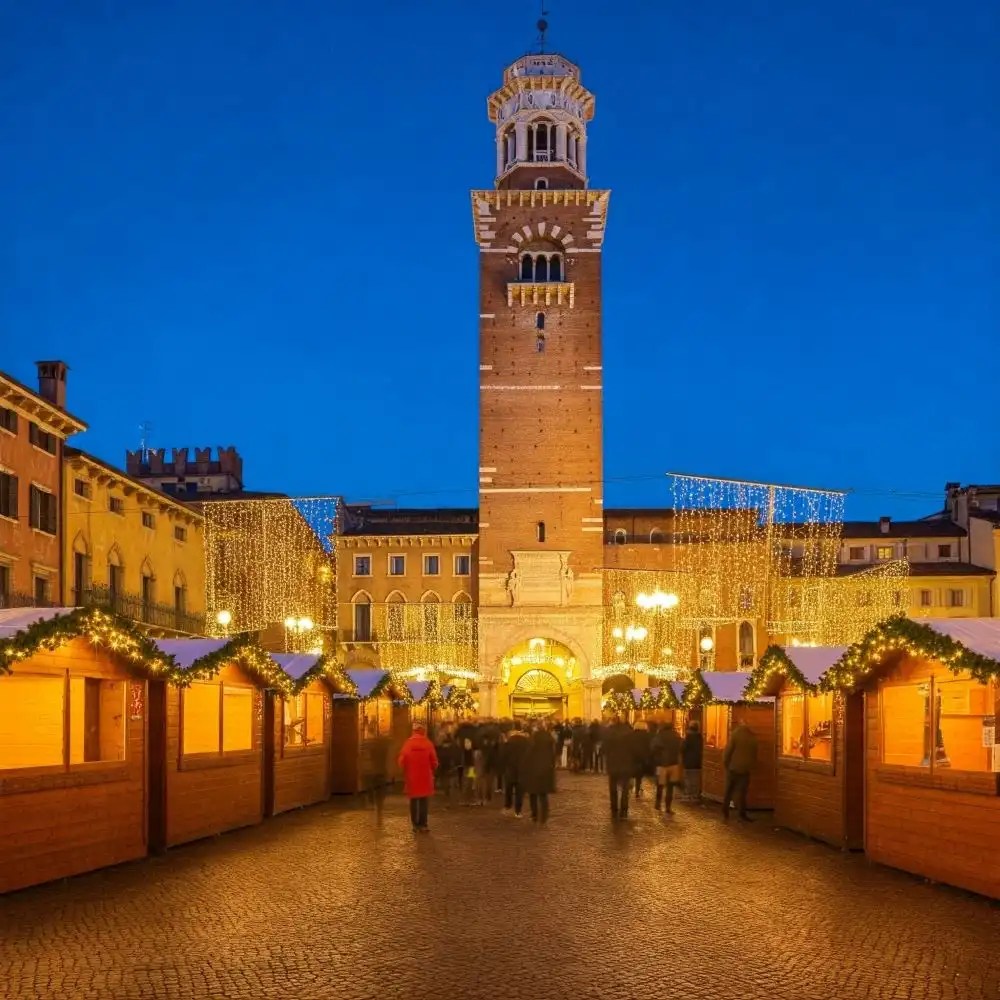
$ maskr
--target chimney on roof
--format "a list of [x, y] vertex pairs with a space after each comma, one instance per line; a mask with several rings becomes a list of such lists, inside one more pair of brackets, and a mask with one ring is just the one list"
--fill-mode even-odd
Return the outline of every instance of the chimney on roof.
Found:
[[891, 523], [891, 518], [887, 516], [884, 516], [879, 518], [879, 529], [882, 534], [889, 534]]
[[37, 361], [39, 395], [61, 409], [65, 409], [66, 403], [66, 378], [68, 367], [63, 361], [53, 360], [55, 361]]

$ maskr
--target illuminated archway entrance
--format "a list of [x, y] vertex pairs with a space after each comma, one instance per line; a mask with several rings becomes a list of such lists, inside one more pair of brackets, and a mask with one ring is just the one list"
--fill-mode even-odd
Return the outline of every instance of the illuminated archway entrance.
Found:
[[511, 696], [511, 712], [514, 717], [547, 718], [563, 718], [565, 714], [567, 698], [557, 677], [545, 669], [532, 669], [523, 674], [513, 689]]
[[533, 638], [512, 648], [503, 659], [501, 669], [501, 681], [506, 689], [509, 713], [514, 717], [531, 718], [564, 719], [569, 717], [570, 686], [578, 679], [576, 659], [564, 644], [550, 639]]

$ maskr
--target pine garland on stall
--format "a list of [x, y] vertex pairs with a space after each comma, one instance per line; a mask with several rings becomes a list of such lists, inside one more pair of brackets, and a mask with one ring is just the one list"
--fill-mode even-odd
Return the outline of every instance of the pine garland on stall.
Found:
[[38, 621], [8, 637], [0, 640], [0, 674], [11, 673], [13, 665], [36, 654], [42, 649], [54, 651], [75, 638], [85, 638], [94, 645], [107, 649], [121, 656], [132, 671], [141, 676], [179, 682], [181, 673], [173, 658], [161, 652], [143, 631], [129, 620], [98, 608], [77, 608], [65, 614]]
[[931, 659], [941, 662], [953, 673], [967, 672], [978, 681], [985, 683], [1000, 676], [1000, 661], [972, 651], [956, 640], [938, 632], [929, 626], [901, 616], [896, 616], [879, 624], [845, 652], [844, 656], [828, 670], [820, 680], [820, 690], [854, 690], [864, 684], [883, 664], [890, 653], [901, 652], [920, 659]]
[[767, 648], [748, 678], [744, 694], [746, 700], [754, 700], [766, 694], [775, 692], [769, 690], [774, 682], [781, 678], [807, 692], [814, 692], [817, 686], [808, 682], [800, 670], [780, 645], [772, 645]]

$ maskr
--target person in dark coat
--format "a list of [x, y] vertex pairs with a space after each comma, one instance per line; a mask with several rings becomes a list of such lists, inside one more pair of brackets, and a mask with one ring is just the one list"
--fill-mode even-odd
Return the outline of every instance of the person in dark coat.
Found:
[[629, 789], [634, 770], [634, 755], [632, 743], [632, 729], [617, 715], [604, 736], [603, 747], [608, 779], [611, 812], [613, 821], [627, 819], [629, 803]]
[[635, 727], [631, 732], [631, 742], [633, 758], [632, 775], [634, 779], [635, 795], [637, 799], [641, 797], [642, 780], [649, 767], [650, 757], [651, 738], [645, 722], [641, 720], [636, 723]]
[[522, 814], [524, 790], [522, 783], [522, 765], [528, 741], [520, 720], [515, 720], [513, 728], [502, 748], [500, 763], [504, 779], [504, 813], [509, 814], [513, 807], [515, 818], [520, 818]]
[[665, 812], [671, 815], [674, 790], [680, 779], [681, 763], [681, 740], [672, 722], [661, 727], [654, 736], [651, 745], [651, 755], [655, 766], [656, 780], [656, 792], [655, 807], [658, 811], [665, 798]]
[[695, 722], [690, 722], [682, 744], [681, 755], [684, 774], [684, 800], [695, 802], [699, 801], [701, 796], [701, 779], [703, 744], [703, 737], [700, 731], [699, 723]]
[[529, 736], [521, 763], [520, 781], [523, 792], [528, 794], [532, 821], [546, 824], [549, 814], [549, 795], [555, 791], [555, 772], [556, 760], [555, 745], [551, 735], [543, 727], [538, 727]]
[[726, 777], [723, 801], [723, 817], [728, 821], [730, 812], [730, 803], [735, 801], [740, 819], [745, 822], [752, 822], [747, 814], [747, 799], [751, 773], [757, 758], [757, 738], [753, 731], [744, 723], [732, 730], [722, 758], [726, 771]]

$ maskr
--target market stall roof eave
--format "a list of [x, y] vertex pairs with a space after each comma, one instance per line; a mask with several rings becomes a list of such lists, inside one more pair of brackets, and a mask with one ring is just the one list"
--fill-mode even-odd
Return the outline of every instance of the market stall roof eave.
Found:
[[686, 705], [704, 704], [764, 704], [773, 703], [773, 697], [750, 697], [745, 694], [751, 674], [743, 671], [696, 671], [691, 681], [685, 690], [684, 699]]
[[905, 656], [940, 662], [955, 674], [965, 672], [983, 683], [1000, 677], [1000, 618], [933, 619], [913, 619], [897, 616], [877, 624], [858, 642], [848, 648], [842, 658], [832, 665], [821, 678], [820, 686], [825, 690], [857, 690], [880, 678]]
[[16, 670], [17, 664], [44, 649], [54, 650], [75, 639], [85, 639], [94, 646], [118, 657], [131, 674], [147, 678], [173, 678], [179, 673], [171, 657], [162, 653], [142, 630], [130, 620], [99, 608], [30, 608], [0, 609], [0, 675]]
[[845, 656], [848, 646], [771, 646], [764, 653], [754, 670], [750, 673], [745, 692], [748, 699], [757, 696], [776, 696], [786, 684], [790, 683], [810, 692], [817, 690], [828, 671]]

